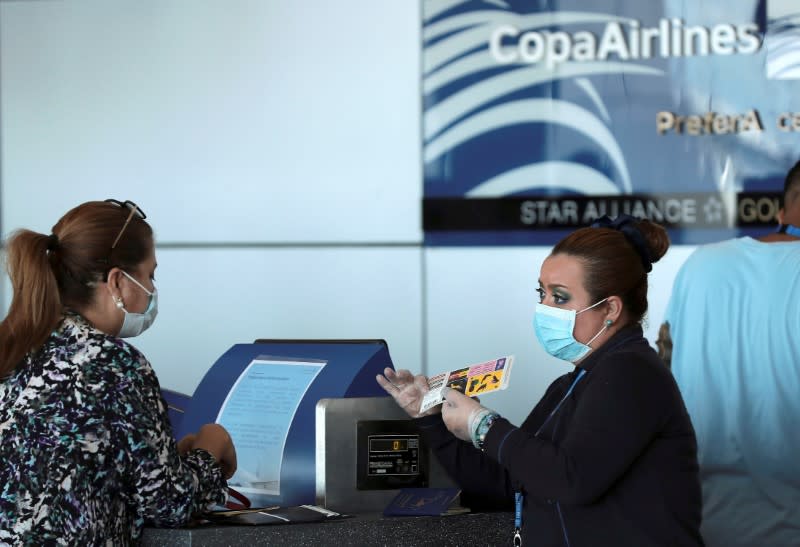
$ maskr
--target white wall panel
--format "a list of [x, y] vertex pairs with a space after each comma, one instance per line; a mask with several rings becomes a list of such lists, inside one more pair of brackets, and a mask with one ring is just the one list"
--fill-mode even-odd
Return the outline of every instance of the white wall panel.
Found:
[[670, 247], [666, 255], [657, 263], [653, 265], [653, 269], [649, 276], [649, 281], [648, 301], [649, 309], [643, 325], [645, 337], [649, 340], [654, 348], [658, 333], [659, 327], [663, 323], [665, 314], [675, 277], [681, 266], [692, 252], [698, 247], [694, 245], [676, 245]]
[[[157, 249], [156, 285], [159, 293], [159, 313], [153, 326], [141, 336], [127, 340], [145, 354], [158, 374], [162, 387], [190, 394], [216, 359], [235, 343], [249, 343], [259, 338], [296, 339], [385, 339], [395, 367], [421, 371], [423, 358], [421, 252], [419, 248], [311, 248], [271, 248], [219, 249]], [[2, 276], [2, 291], [6, 307], [11, 298], [9, 278]]]
[[41, 1], [0, 3], [0, 134], [2, 138], [2, 230], [24, 226], [46, 231], [69, 207], [84, 201], [109, 197], [134, 200], [159, 220], [160, 241], [338, 242], [421, 241], [420, 193], [419, 1], [323, 0], [139, 0], [132, 2], [101, 0]]
[[384, 338], [387, 342], [394, 363], [418, 367], [421, 359], [421, 297], [420, 250], [415, 248], [378, 249], [340, 248], [309, 248], [305, 249], [255, 249], [199, 250], [161, 249], [157, 251], [156, 285], [159, 292], [159, 315], [152, 328], [141, 336], [130, 340], [151, 360], [163, 386], [191, 394], [209, 367], [234, 343], [249, 343], [258, 338]]

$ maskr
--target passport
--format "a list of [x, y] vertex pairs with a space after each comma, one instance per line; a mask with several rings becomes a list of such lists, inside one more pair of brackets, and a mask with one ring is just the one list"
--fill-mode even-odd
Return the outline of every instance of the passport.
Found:
[[382, 514], [387, 517], [394, 516], [439, 516], [466, 512], [469, 510], [459, 506], [456, 501], [461, 491], [457, 488], [403, 488], [387, 506]]

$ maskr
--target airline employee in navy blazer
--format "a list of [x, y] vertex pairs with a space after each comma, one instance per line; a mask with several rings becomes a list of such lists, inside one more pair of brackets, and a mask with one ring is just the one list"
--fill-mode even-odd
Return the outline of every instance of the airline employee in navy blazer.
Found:
[[515, 543], [542, 546], [703, 546], [700, 533], [701, 501], [695, 433], [674, 378], [643, 336], [641, 321], [647, 310], [647, 274], [670, 246], [664, 227], [624, 215], [612, 220], [605, 216], [591, 227], [579, 229], [559, 242], [542, 265], [539, 281], [539, 298], [532, 324], [537, 338], [547, 352], [575, 367], [554, 381], [520, 427], [515, 425], [456, 390], [448, 390], [444, 404], [419, 415], [420, 401], [427, 389], [426, 377], [387, 369], [377, 382], [414, 418], [443, 466], [462, 487], [464, 498], [480, 499], [483, 506], [516, 507], [513, 531]]

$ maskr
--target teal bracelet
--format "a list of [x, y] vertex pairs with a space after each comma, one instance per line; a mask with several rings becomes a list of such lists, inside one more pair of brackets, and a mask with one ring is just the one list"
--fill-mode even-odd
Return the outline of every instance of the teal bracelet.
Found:
[[489, 411], [483, 416], [482, 416], [475, 430], [472, 440], [475, 447], [483, 451], [486, 436], [492, 425], [501, 416], [493, 411]]

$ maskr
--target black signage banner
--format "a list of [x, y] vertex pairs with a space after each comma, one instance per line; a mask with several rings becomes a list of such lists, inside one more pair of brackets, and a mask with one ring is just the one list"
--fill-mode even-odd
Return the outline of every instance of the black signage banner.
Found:
[[572, 229], [588, 225], [604, 215], [615, 217], [623, 213], [657, 222], [669, 228], [686, 229], [733, 229], [747, 227], [776, 227], [781, 194], [777, 192], [748, 192], [728, 196], [712, 193], [684, 193], [659, 196], [642, 194], [599, 196], [558, 196], [499, 198], [424, 198], [423, 203], [423, 226], [426, 231], [480, 231]]

